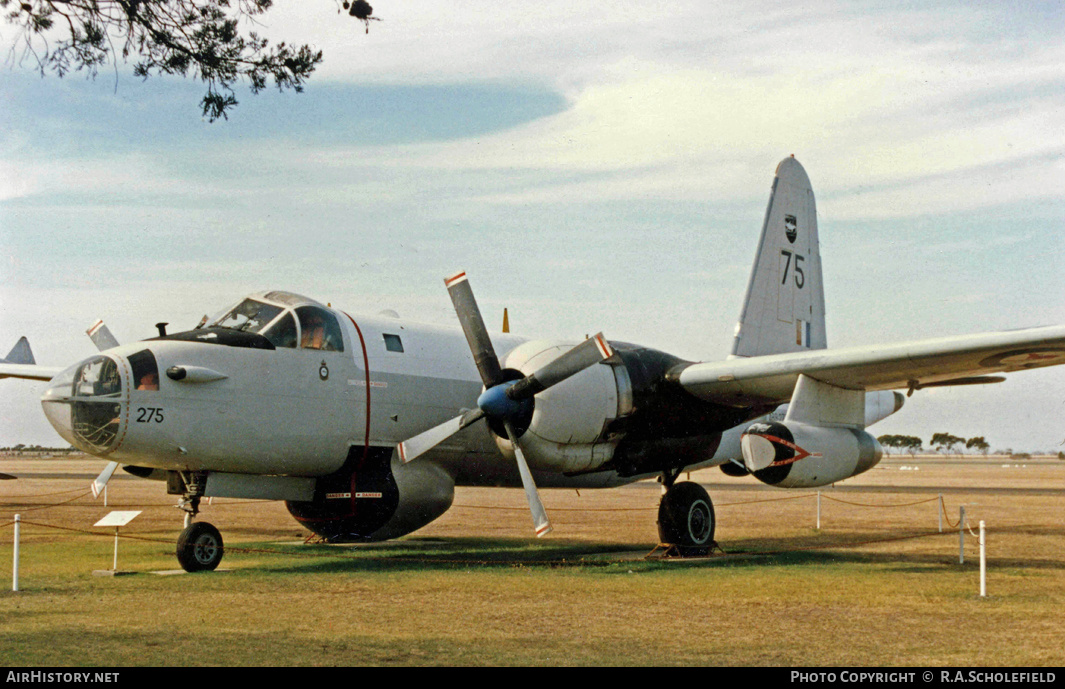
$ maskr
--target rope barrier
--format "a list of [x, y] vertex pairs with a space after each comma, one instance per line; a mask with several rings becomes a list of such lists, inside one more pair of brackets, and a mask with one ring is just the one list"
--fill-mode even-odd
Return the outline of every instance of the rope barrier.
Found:
[[[602, 563], [584, 560], [496, 559], [440, 558], [409, 556], [376, 556], [363, 553], [354, 554], [333, 552], [329, 553], [303, 553], [286, 550], [226, 545], [223, 550], [230, 553], [276, 555], [283, 555], [305, 559], [322, 557], [379, 562], [414, 562], [430, 564], [501, 565], [588, 566]], [[704, 559], [734, 558], [786, 554], [796, 552], [838, 549], [940, 536], [952, 536], [953, 532], [930, 531], [849, 542], [796, 546], [786, 548], [729, 553], [718, 547], [719, 554], [712, 554]], [[115, 538], [116, 534], [24, 520], [20, 524], [98, 537]], [[172, 546], [172, 539], [125, 533], [116, 535], [122, 539]], [[973, 536], [977, 535], [966, 520], [965, 527]], [[1, 529], [16, 523], [12, 521], [0, 525]], [[653, 551], [643, 559], [660, 559], [650, 557]]]
[[49, 493], [30, 495], [9, 496], [16, 499], [30, 499], [60, 495], [81, 491], [83, 491], [83, 488], [75, 488], [62, 491], [58, 491]]
[[91, 491], [83, 491], [83, 492], [67, 500], [56, 503], [34, 507], [29, 507], [19, 508], [19, 512], [30, 512], [62, 506], [73, 502], [81, 498], [91, 494]]
[[840, 503], [854, 506], [880, 508], [908, 507], [940, 500], [939, 496], [932, 498], [926, 499], [913, 502], [896, 504], [878, 504], [851, 502], [830, 496], [826, 494], [822, 493], [822, 497], [829, 500]]
[[960, 517], [958, 522], [951, 523], [951, 522], [946, 510], [945, 502], [941, 496], [939, 496], [940, 505], [943, 516], [947, 524], [950, 529], [954, 529], [958, 527], [960, 523]]
[[751, 556], [783, 554], [789, 553], [852, 547], [881, 543], [911, 540], [935, 536], [939, 537], [954, 535], [947, 533], [941, 533], [937, 531], [931, 532], [856, 541], [843, 543], [823, 544], [808, 546], [796, 546], [785, 549], [752, 551], [736, 553], [723, 553], [722, 557], [747, 557]]
[[[304, 559], [315, 558], [345, 559], [378, 562], [408, 562], [460, 564], [469, 565], [473, 564], [492, 565], [517, 565], [580, 566], [594, 565], [598, 563], [581, 560], [553, 560], [527, 559], [515, 560], [499, 559], [435, 558], [391, 555], [386, 557], [363, 554], [352, 554], [340, 552], [319, 553], [302, 553], [294, 551], [224, 545], [223, 550], [228, 553], [282, 555]], [[115, 533], [108, 532], [90, 531], [83, 529], [22, 520], [21, 524], [53, 529], [112, 539], [116, 537]], [[116, 536], [121, 539], [163, 544], [170, 547], [174, 540], [161, 538], [121, 533]]]
[[[560, 512], [616, 512], [639, 511], [646, 511], [657, 510], [657, 507], [621, 508], [567, 508], [553, 507], [549, 510], [553, 513]], [[519, 506], [515, 507], [507, 506], [479, 505], [468, 505], [452, 504], [451, 509], [458, 508], [496, 510], [517, 511], [526, 512], [529, 510], [528, 506]]]
[[722, 503], [714, 502], [714, 508], [725, 506], [743, 505], [760, 503], [802, 499], [812, 497], [816, 497], [816, 493], [805, 493], [805, 494], [786, 496], [778, 498], [770, 498], [745, 501], [740, 501], [728, 503]]
[[[283, 555], [302, 559], [321, 558], [356, 560], [375, 562], [413, 562], [429, 564], [500, 565], [586, 566], [604, 564], [595, 561], [558, 559], [547, 560], [529, 559], [442, 558], [394, 555], [378, 556], [361, 553], [303, 553], [286, 550], [225, 545], [223, 550], [228, 553], [275, 555]], [[795, 552], [826, 550], [939, 536], [950, 535], [936, 532], [928, 532], [850, 542], [791, 547], [783, 549], [764, 550], [729, 553], [718, 547], [719, 553], [704, 558], [708, 560], [784, 554]], [[114, 538], [113, 534], [23, 520], [22, 524], [101, 537]], [[118, 534], [121, 539], [169, 545], [173, 542], [168, 539], [127, 534]], [[646, 555], [643, 559], [657, 560]]]
[[[933, 498], [898, 504], [878, 504], [849, 501], [818, 492], [715, 504], [720, 507], [803, 499], [821, 495], [835, 502], [863, 508], [884, 508], [909, 507], [939, 500], [942, 515], [946, 515], [945, 502], [942, 495]], [[567, 565], [587, 564], [583, 562], [535, 560], [476, 560], [437, 558], [412, 558], [398, 557], [376, 558], [364, 554], [354, 555], [338, 554], [342, 557], [372, 560], [448, 563], [541, 564]], [[930, 533], [868, 540], [849, 543], [796, 547], [780, 550], [758, 551], [744, 555], [765, 555], [799, 551], [838, 548], [904, 540], [945, 534], [941, 531]], [[130, 534], [113, 534], [24, 520], [21, 524], [87, 535], [113, 537], [169, 545], [174, 542], [170, 539]], [[91, 491], [76, 489], [32, 496], [18, 496], [18, 498], [46, 497], [79, 491], [77, 495], [54, 504], [22, 508], [21, 512], [31, 512], [67, 505], [91, 494]], [[657, 506], [652, 507], [606, 508], [552, 508], [551, 512], [643, 512], [658, 510]], [[282, 554], [299, 557], [322, 557], [323, 554], [298, 553], [257, 548], [226, 546], [227, 551], [234, 553]], [[516, 511], [523, 512], [527, 510], [526, 506], [514, 506], [471, 504], [455, 504], [451, 508], [466, 509]], [[271, 501], [259, 500], [214, 503], [216, 507], [239, 507], [252, 506]], [[972, 527], [966, 519], [963, 528], [975, 537]], [[962, 520], [951, 524], [948, 517], [946, 521], [952, 530], [958, 527]], [[0, 525], [1, 529], [13, 525], [13, 520]], [[161, 507], [165, 505], [134, 505], [148, 507]], [[732, 556], [722, 550], [722, 556]]]

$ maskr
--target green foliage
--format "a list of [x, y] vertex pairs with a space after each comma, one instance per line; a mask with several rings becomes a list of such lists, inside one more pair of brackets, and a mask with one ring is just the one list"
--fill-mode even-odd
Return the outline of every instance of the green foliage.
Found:
[[901, 451], [907, 451], [911, 455], [915, 454], [922, 449], [923, 442], [919, 437], [903, 435], [886, 434], [878, 437], [877, 439], [883, 447], [890, 449], [895, 449]]
[[[232, 87], [239, 81], [246, 81], [255, 94], [271, 83], [280, 90], [302, 91], [305, 82], [322, 60], [322, 52], [305, 45], [296, 47], [283, 42], [273, 45], [253, 31], [242, 32], [242, 25], [271, 9], [272, 0], [68, 0], [0, 0], [8, 22], [19, 28], [15, 51], [21, 49], [20, 62], [31, 61], [42, 75], [53, 73], [61, 77], [70, 72], [84, 70], [94, 78], [102, 66], [116, 62], [120, 54], [123, 61], [134, 60], [133, 73], [143, 78], [164, 74], [195, 78], [207, 84], [207, 91], [201, 102], [203, 115], [213, 122], [238, 104]], [[350, 15], [368, 24], [372, 10], [366, 2], [357, 2], [358, 10]]]
[[938, 451], [952, 452], [955, 445], [965, 443], [965, 439], [948, 433], [934, 433], [929, 444]]
[[968, 439], [965, 443], [966, 449], [973, 450], [986, 455], [990, 447], [983, 436]]

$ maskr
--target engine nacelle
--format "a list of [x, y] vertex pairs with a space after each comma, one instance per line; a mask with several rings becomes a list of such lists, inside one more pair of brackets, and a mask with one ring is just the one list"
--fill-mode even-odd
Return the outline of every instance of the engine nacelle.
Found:
[[[567, 379], [537, 394], [531, 420], [521, 439], [523, 451], [532, 468], [562, 472], [585, 471], [599, 466], [612, 458], [616, 443], [607, 437], [607, 426], [631, 407], [631, 389], [624, 366], [598, 364], [589, 367]], [[575, 344], [544, 341], [531, 341], [522, 344], [507, 354], [502, 363], [503, 367], [529, 374], [570, 350]], [[497, 436], [497, 443], [506, 455], [513, 454], [509, 440]]]
[[789, 488], [822, 486], [860, 474], [876, 465], [884, 453], [878, 441], [866, 431], [855, 428], [817, 426], [795, 422], [762, 422], [752, 424], [741, 437], [741, 447], [745, 465], [756, 478], [767, 484]]
[[388, 540], [410, 533], [439, 517], [452, 505], [455, 484], [449, 474], [433, 462], [415, 462], [404, 464], [394, 457], [393, 448], [369, 448], [369, 453], [360, 447], [353, 449], [343, 468], [331, 475], [317, 478], [313, 501], [285, 501], [290, 514], [305, 527], [331, 541], [340, 542]]

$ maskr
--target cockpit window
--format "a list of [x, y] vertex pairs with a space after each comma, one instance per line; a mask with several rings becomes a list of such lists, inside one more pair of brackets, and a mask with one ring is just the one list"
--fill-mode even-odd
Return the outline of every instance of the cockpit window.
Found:
[[150, 350], [144, 350], [128, 356], [132, 371], [134, 386], [136, 390], [158, 391], [159, 387], [158, 367], [154, 356]]
[[323, 308], [314, 306], [304, 306], [296, 309], [300, 324], [301, 334], [301, 347], [305, 349], [315, 349], [327, 351], [344, 351], [342, 337], [338, 322], [333, 314]]
[[265, 332], [264, 335], [276, 348], [296, 348], [298, 339], [295, 319], [291, 313], [287, 313]]
[[248, 298], [214, 323], [215, 326], [233, 329], [244, 332], [259, 333], [282, 312], [283, 308]]

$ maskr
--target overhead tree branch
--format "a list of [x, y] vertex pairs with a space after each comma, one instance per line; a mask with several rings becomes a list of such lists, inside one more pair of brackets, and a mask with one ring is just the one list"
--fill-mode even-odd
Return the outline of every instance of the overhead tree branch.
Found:
[[[243, 32], [242, 26], [271, 9], [274, 0], [0, 0], [0, 10], [6, 10], [6, 20], [19, 28], [18, 39], [24, 48], [21, 59], [32, 58], [42, 76], [52, 72], [61, 77], [70, 72], [84, 70], [95, 78], [101, 65], [118, 62], [113, 38], [122, 40], [121, 59], [133, 59], [133, 74], [143, 78], [164, 74], [195, 78], [208, 86], [201, 103], [203, 115], [213, 122], [237, 105], [233, 85], [244, 80], [255, 94], [271, 83], [279, 89], [301, 92], [307, 79], [322, 61], [322, 52], [306, 45], [290, 46], [283, 42], [274, 45], [254, 31]], [[343, 2], [348, 14], [369, 25], [372, 8], [362, 0], [352, 4]]]

